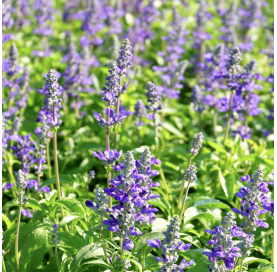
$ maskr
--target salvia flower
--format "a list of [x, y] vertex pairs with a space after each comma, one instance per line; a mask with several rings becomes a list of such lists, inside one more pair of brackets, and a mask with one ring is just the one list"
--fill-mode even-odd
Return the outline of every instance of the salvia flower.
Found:
[[134, 124], [139, 127], [144, 125], [145, 123], [142, 121], [141, 120], [142, 117], [146, 116], [146, 109], [143, 102], [140, 100], [138, 100], [134, 107], [135, 113], [134, 111], [135, 118], [136, 116], [139, 120]]
[[204, 97], [203, 99], [203, 94], [201, 88], [197, 85], [196, 85], [192, 88], [192, 92], [191, 101], [194, 105], [194, 110], [200, 113], [205, 109], [204, 104], [203, 106]]
[[197, 174], [196, 166], [192, 165], [187, 169], [187, 173], [185, 175], [185, 180], [191, 183], [195, 182], [197, 179], [196, 172]]
[[132, 52], [131, 54], [132, 47], [131, 47], [129, 39], [128, 38], [124, 40], [119, 51], [119, 56], [117, 60], [117, 65], [119, 69], [119, 71], [118, 73], [120, 78], [126, 77], [128, 69], [131, 68], [132, 64], [132, 60], [131, 62], [132, 56]]
[[164, 262], [163, 266], [160, 268], [159, 272], [170, 271], [177, 271], [184, 272], [184, 268], [189, 266], [195, 263], [193, 259], [188, 262], [184, 258], [179, 265], [174, 264], [178, 261], [179, 257], [177, 253], [180, 251], [187, 251], [191, 247], [191, 243], [185, 244], [179, 240], [180, 235], [179, 233], [180, 227], [180, 223], [179, 216], [174, 216], [171, 220], [169, 225], [167, 226], [167, 230], [163, 231], [164, 237], [163, 243], [158, 239], [155, 240], [151, 239], [148, 240], [148, 245], [154, 248], [158, 248], [163, 251], [162, 258], [158, 257], [153, 257], [159, 262]]
[[21, 169], [19, 169], [19, 170], [16, 177], [16, 185], [18, 189], [19, 193], [23, 195], [25, 191], [27, 184], [24, 173], [23, 173]]
[[233, 80], [235, 75], [236, 75], [240, 72], [241, 68], [239, 64], [241, 61], [242, 60], [241, 55], [239, 48], [235, 47], [237, 48], [232, 49], [228, 58], [228, 60], [227, 65], [226, 65], [230, 75], [231, 79], [232, 80]]
[[125, 158], [122, 163], [114, 167], [115, 170], [122, 172], [118, 176], [110, 181], [111, 185], [111, 188], [105, 189], [105, 192], [119, 201], [118, 205], [112, 207], [111, 219], [105, 220], [103, 223], [108, 226], [108, 230], [119, 233], [119, 237], [123, 238], [123, 250], [131, 250], [135, 245], [129, 237], [142, 234], [140, 231], [135, 229], [135, 224], [142, 225], [147, 225], [152, 224], [155, 218], [155, 214], [158, 210], [147, 204], [147, 201], [158, 197], [157, 195], [153, 195], [151, 189], [153, 187], [159, 186], [159, 184], [153, 184], [150, 177], [157, 175], [157, 171], [151, 169], [151, 164], [156, 163], [160, 162], [150, 155], [150, 151], [146, 149], [138, 161], [135, 161], [133, 154], [129, 151], [125, 154]]
[[58, 240], [59, 228], [58, 224], [56, 223], [55, 222], [52, 226], [53, 230], [51, 230], [51, 235], [52, 241], [54, 244], [58, 244], [60, 241]]
[[204, 141], [202, 132], [198, 133], [196, 137], [195, 136], [191, 144], [191, 148], [189, 152], [191, 153], [191, 156], [195, 157], [199, 152], [199, 151], [202, 146], [203, 141]]
[[109, 205], [108, 206], [109, 201], [107, 197], [105, 196], [107, 196], [101, 188], [98, 188], [95, 194], [95, 198], [96, 197], [93, 201], [93, 202], [89, 200], [86, 200], [85, 203], [86, 206], [94, 211], [94, 213], [99, 215], [102, 217], [107, 217], [108, 213], [110, 212]]
[[106, 150], [105, 149], [104, 154], [100, 151], [98, 151], [98, 155], [96, 152], [92, 151], [93, 157], [96, 157], [101, 160], [101, 162], [106, 168], [114, 166], [116, 161], [120, 158], [122, 154], [122, 150], [117, 152], [116, 150]]
[[14, 154], [21, 163], [21, 167], [23, 172], [26, 174], [30, 172], [31, 166], [35, 161], [35, 154], [37, 151], [35, 145], [36, 142], [33, 142], [30, 140], [31, 134], [25, 135], [23, 137], [20, 135], [15, 135], [15, 134], [9, 137], [16, 142], [14, 146], [8, 147], [14, 151]]
[[[234, 222], [235, 217], [232, 212], [228, 212], [224, 218], [224, 221], [221, 222], [221, 226], [217, 227], [216, 225], [214, 231], [210, 230], [206, 230], [207, 233], [214, 235], [212, 240], [207, 243], [212, 246], [212, 252], [206, 252], [208, 251], [203, 252], [209, 259], [213, 264], [209, 266], [209, 271], [213, 272], [214, 271], [228, 271], [228, 269], [233, 269], [235, 266], [237, 257], [242, 257], [239, 247], [234, 244], [233, 238], [238, 237], [245, 237], [246, 235], [243, 230], [237, 227], [235, 220]], [[225, 264], [221, 264], [223, 260]]]
[[235, 208], [232, 209], [235, 213], [240, 214], [246, 219], [239, 225], [247, 235], [237, 246], [241, 248], [241, 252], [243, 253], [243, 256], [249, 256], [250, 252], [250, 247], [254, 240], [254, 236], [253, 232], [259, 227], [268, 228], [268, 224], [257, 217], [261, 214], [265, 213], [269, 210], [264, 209], [260, 211], [260, 203], [263, 201], [264, 193], [269, 192], [267, 183], [263, 181], [263, 174], [262, 170], [258, 169], [252, 176], [251, 180], [249, 175], [240, 178], [243, 182], [247, 181], [247, 187], [242, 187], [235, 195], [242, 199], [241, 202], [240, 210]]
[[9, 68], [7, 74], [7, 75], [11, 77], [11, 76], [15, 75], [15, 74], [18, 70], [18, 51], [16, 46], [13, 42], [9, 52]]
[[150, 103], [150, 108], [149, 106], [145, 106], [149, 109], [152, 109], [154, 104], [161, 100], [161, 97], [159, 92], [155, 84], [149, 81], [146, 85], [147, 93], [146, 93], [148, 100], [146, 101]]
[[90, 170], [88, 173], [88, 179], [94, 179], [95, 177], [95, 171], [94, 170]]

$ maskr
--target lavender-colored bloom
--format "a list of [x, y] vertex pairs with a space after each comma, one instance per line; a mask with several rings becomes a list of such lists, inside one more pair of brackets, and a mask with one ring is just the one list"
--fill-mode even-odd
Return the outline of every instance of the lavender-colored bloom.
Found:
[[94, 170], [90, 170], [88, 173], [88, 179], [94, 179], [95, 177], [95, 171]]
[[10, 48], [9, 55], [9, 68], [7, 74], [10, 77], [15, 75], [18, 70], [18, 51], [16, 46], [13, 42]]
[[34, 31], [35, 34], [43, 36], [47, 36], [51, 35], [53, 31], [51, 27], [51, 21], [53, 20], [52, 16], [53, 12], [52, 5], [51, 1], [43, 0], [35, 0], [34, 5], [35, 15], [36, 13], [37, 24], [38, 26]]
[[198, 85], [195, 85], [192, 89], [191, 101], [194, 105], [194, 110], [200, 113], [203, 112], [203, 111], [205, 108], [203, 104], [204, 99], [203, 96], [202, 91]]
[[159, 239], [155, 240], [151, 239], [148, 240], [148, 245], [152, 247], [161, 249], [163, 251], [162, 258], [158, 257], [153, 257], [159, 262], [164, 262], [163, 266], [160, 268], [159, 272], [168, 271], [170, 270], [184, 272], [184, 268], [189, 266], [193, 264], [194, 260], [187, 262], [184, 258], [179, 265], [174, 264], [178, 261], [179, 257], [177, 253], [180, 251], [187, 251], [191, 246], [191, 244], [184, 244], [179, 240], [180, 234], [179, 236], [180, 225], [179, 216], [174, 216], [171, 220], [169, 225], [167, 226], [167, 230], [162, 232], [165, 237], [162, 243]]
[[33, 216], [29, 209], [24, 210], [26, 209], [22, 209], [22, 211], [21, 211], [24, 216], [28, 218], [32, 218]]
[[239, 225], [247, 235], [247, 236], [242, 239], [237, 245], [241, 250], [244, 257], [250, 255], [250, 247], [254, 240], [254, 235], [253, 233], [256, 229], [258, 227], [268, 228], [268, 224], [257, 217], [261, 214], [265, 213], [269, 210], [260, 210], [259, 202], [263, 203], [264, 192], [268, 192], [267, 184], [263, 180], [263, 175], [262, 170], [258, 169], [252, 176], [252, 180], [248, 174], [244, 179], [244, 177], [240, 178], [243, 181], [247, 181], [247, 187], [241, 188], [239, 192], [235, 194], [237, 197], [242, 198], [240, 210], [234, 208], [232, 209], [235, 213], [240, 214], [246, 219]]
[[122, 163], [115, 167], [115, 170], [122, 172], [118, 176], [111, 180], [111, 188], [105, 189], [105, 192], [119, 201], [118, 205], [112, 207], [112, 214], [110, 215], [111, 219], [105, 220], [103, 223], [108, 226], [108, 229], [114, 232], [119, 232], [119, 237], [124, 238], [124, 249], [131, 250], [134, 246], [133, 242], [130, 240], [129, 236], [139, 235], [143, 234], [140, 231], [135, 229], [135, 224], [142, 225], [147, 225], [152, 224], [155, 218], [155, 214], [158, 210], [147, 204], [147, 201], [156, 197], [156, 195], [152, 195], [151, 187], [159, 186], [159, 184], [153, 184], [150, 177], [157, 175], [157, 171], [151, 169], [151, 165], [154, 163], [161, 163], [149, 154], [151, 153], [147, 148], [142, 154], [139, 160], [135, 161], [131, 152], [129, 151], [125, 154], [125, 158]]
[[[58, 96], [60, 96], [62, 92], [62, 88], [59, 85], [56, 71], [52, 69], [50, 69], [47, 75], [46, 82], [43, 90], [46, 97], [44, 101], [45, 105], [45, 110], [49, 112], [46, 120], [47, 124], [50, 128], [53, 131], [57, 131], [62, 121], [58, 119], [58, 115], [56, 115], [57, 110], [61, 107], [61, 103], [62, 99], [59, 99]], [[54, 114], [55, 111], [55, 116]]]
[[6, 183], [3, 187], [2, 189], [3, 191], [8, 190], [14, 186], [14, 184], [12, 183]]
[[156, 103], [161, 100], [161, 97], [159, 92], [157, 88], [154, 83], [153, 83], [149, 81], [146, 85], [146, 88], [148, 92], [146, 94], [147, 98], [149, 99], [146, 101], [150, 103], [150, 106], [146, 106], [146, 108], [153, 111], [158, 111], [156, 110], [161, 109], [161, 105], [157, 106], [159, 107], [154, 107], [155, 103]]
[[[208, 267], [210, 271], [228, 271], [228, 269], [233, 269], [235, 266], [237, 257], [241, 257], [240, 249], [238, 246], [234, 246], [233, 238], [238, 237], [246, 237], [246, 235], [241, 229], [236, 226], [236, 222], [234, 221], [235, 217], [232, 212], [228, 212], [224, 218], [224, 221], [221, 222], [221, 226], [217, 227], [216, 225], [214, 231], [210, 230], [206, 230], [207, 233], [214, 235], [212, 240], [209, 241], [208, 244], [212, 245], [212, 252], [206, 252], [208, 251], [202, 252], [214, 263]], [[224, 264], [221, 264], [221, 261], [224, 261]]]
[[118, 152], [115, 150], [105, 150], [104, 154], [100, 151], [98, 151], [98, 155], [96, 152], [92, 151], [93, 157], [96, 157], [100, 159], [102, 163], [105, 167], [112, 166], [114, 166], [115, 162], [120, 158], [122, 154], [122, 150]]
[[132, 56], [132, 52], [131, 54], [132, 47], [131, 47], [129, 39], [128, 38], [124, 40], [119, 51], [119, 56], [117, 60], [118, 72], [119, 77], [122, 78], [127, 76], [127, 72], [130, 67], [131, 69], [132, 64], [132, 60], [131, 62]]
[[16, 143], [14, 146], [8, 147], [14, 151], [14, 154], [21, 163], [22, 170], [23, 170], [25, 174], [29, 173], [30, 171], [31, 166], [35, 161], [34, 156], [35, 158], [35, 152], [37, 151], [35, 145], [36, 142], [31, 142], [30, 138], [32, 134], [28, 134], [28, 135], [21, 136], [15, 135], [10, 136], [10, 139], [14, 140]]
[[192, 183], [196, 181], [197, 179], [196, 172], [197, 174], [196, 166], [192, 165], [187, 169], [187, 173], [185, 175], [185, 180], [189, 182], [190, 183]]
[[252, 132], [253, 134], [253, 130], [248, 127], [247, 127], [243, 125], [242, 125], [237, 128], [237, 132], [236, 130], [233, 135], [236, 136], [238, 133], [242, 138], [243, 139], [250, 139], [251, 137]]
[[190, 152], [192, 157], [194, 157], [198, 154], [201, 147], [202, 147], [203, 139], [203, 135], [201, 131], [200, 133], [198, 133], [196, 137], [195, 136], [191, 144], [191, 148], [189, 152]]
[[[235, 111], [239, 111], [243, 109], [245, 104], [244, 105], [244, 101], [241, 96], [234, 95], [233, 98], [231, 110], [232, 112]], [[219, 99], [216, 106], [219, 110], [221, 112], [229, 112], [229, 109], [230, 99], [229, 99], [226, 97]]]
[[234, 79], [234, 76], [238, 74], [240, 72], [241, 68], [239, 64], [241, 61], [242, 60], [241, 55], [239, 48], [235, 47], [230, 53], [229, 57], [228, 58], [227, 64], [226, 66], [229, 72], [229, 74], [231, 78], [231, 83]]
[[94, 211], [94, 213], [99, 215], [102, 217], [107, 217], [108, 213], [110, 211], [108, 203], [110, 201], [105, 197], [107, 196], [101, 188], [98, 188], [95, 194], [95, 198], [96, 197], [93, 201], [93, 202], [89, 200], [86, 200], [85, 203], [86, 206]]
[[139, 127], [144, 125], [146, 124], [142, 121], [141, 120], [142, 117], [146, 116], [146, 109], [143, 102], [140, 100], [138, 100], [134, 107], [135, 111], [134, 113], [135, 117], [137, 117], [139, 120], [134, 124]]
[[263, 134], [263, 136], [265, 136], [266, 137], [272, 133], [270, 130], [263, 129], [261, 130]]
[[16, 185], [19, 192], [19, 194], [23, 195], [25, 191], [27, 184], [24, 173], [23, 173], [21, 169], [19, 169], [19, 170], [16, 177]]
[[58, 240], [59, 228], [58, 224], [56, 223], [55, 222], [52, 226], [53, 230], [51, 230], [51, 237], [52, 241], [54, 244], [58, 244], [60, 241]]
[[[104, 119], [100, 113], [94, 112], [94, 116], [97, 121], [99, 122], [99, 126], [106, 129], [111, 127], [115, 125], [116, 124], [120, 124], [124, 119], [133, 114], [132, 112], [128, 111], [125, 110], [125, 107], [120, 107], [119, 112], [119, 114], [114, 114], [114, 110], [112, 109], [110, 109], [109, 122], [108, 122]], [[107, 109], [104, 109], [104, 113], [107, 114]]]

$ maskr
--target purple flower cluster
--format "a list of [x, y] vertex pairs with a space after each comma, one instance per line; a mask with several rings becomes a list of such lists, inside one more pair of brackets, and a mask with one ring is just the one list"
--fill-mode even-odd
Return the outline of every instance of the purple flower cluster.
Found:
[[[136, 53], [133, 58], [134, 64], [139, 65], [145, 66], [149, 64], [149, 61], [147, 61], [138, 56], [140, 55], [139, 54], [145, 51], [145, 42], [148, 38], [150, 40], [154, 37], [154, 33], [151, 29], [152, 24], [156, 19], [156, 18], [159, 14], [159, 13], [154, 5], [154, 1], [150, 0], [147, 6], [143, 7], [140, 12], [140, 15], [135, 19], [134, 24], [133, 26], [128, 29], [128, 33], [126, 35], [129, 39], [132, 46], [135, 46], [136, 50], [135, 51]], [[132, 3], [128, 3], [129, 6]]]
[[8, 138], [16, 142], [14, 146], [10, 146], [9, 148], [14, 151], [14, 154], [21, 164], [21, 168], [24, 173], [25, 174], [29, 173], [31, 169], [31, 165], [35, 162], [35, 157], [37, 150], [35, 146], [36, 142], [32, 142], [30, 138], [31, 138], [31, 134], [25, 135], [23, 137], [20, 135], [16, 135], [15, 134]]
[[59, 125], [63, 122], [57, 118], [59, 117], [58, 110], [62, 107], [61, 105], [62, 99], [58, 98], [62, 93], [63, 90], [61, 86], [59, 86], [58, 81], [58, 75], [56, 71], [52, 69], [50, 69], [46, 76], [46, 81], [45, 85], [39, 92], [45, 95], [46, 97], [44, 100], [44, 106], [43, 106], [41, 111], [39, 111], [39, 115], [37, 119], [37, 122], [41, 122], [44, 117], [45, 120], [47, 125], [50, 129], [54, 133], [58, 131]]
[[191, 101], [194, 105], [194, 110], [197, 112], [202, 113], [205, 108], [203, 104], [204, 100], [203, 94], [201, 88], [197, 85], [195, 85], [192, 89]]
[[51, 27], [51, 22], [53, 19], [53, 10], [51, 1], [43, 0], [35, 0], [34, 3], [34, 9], [38, 27], [34, 30], [34, 34], [40, 35], [43, 36], [47, 36], [51, 35], [53, 31]]
[[[100, 113], [94, 112], [95, 119], [99, 122], [99, 126], [105, 128], [105, 129], [113, 127], [115, 124], [119, 123], [132, 114], [130, 111], [126, 111], [124, 107], [119, 107], [120, 96], [125, 93], [130, 83], [128, 85], [125, 81], [123, 86], [121, 86], [121, 82], [122, 78], [127, 76], [127, 72], [132, 64], [131, 60], [132, 56], [130, 43], [128, 39], [125, 39], [119, 51], [119, 56], [117, 59], [117, 65], [111, 64], [109, 71], [109, 75], [110, 76], [106, 77], [107, 82], [106, 82], [102, 92], [103, 97], [101, 99], [104, 101], [107, 108], [103, 111], [107, 115], [107, 119], [105, 120]], [[113, 108], [116, 104], [117, 108], [117, 112], [115, 115]]]
[[14, 8], [12, 7], [11, 0], [3, 0], [2, 3], [2, 26], [3, 30], [2, 37], [2, 42], [3, 44], [13, 38], [13, 34], [11, 33], [7, 33], [10, 28], [14, 25], [14, 20], [12, 17], [12, 16], [14, 12]]
[[263, 175], [262, 170], [258, 169], [252, 176], [251, 180], [249, 175], [240, 178], [243, 182], [247, 181], [247, 187], [242, 187], [235, 195], [241, 199], [241, 205], [240, 209], [233, 208], [232, 210], [236, 213], [242, 215], [245, 219], [241, 222], [240, 226], [246, 234], [246, 235], [237, 246], [241, 248], [242, 256], [249, 256], [250, 252], [250, 247], [254, 240], [254, 236], [253, 232], [259, 227], [268, 228], [268, 224], [257, 217], [261, 214], [268, 213], [268, 209], [264, 209], [260, 210], [260, 203], [266, 203], [268, 202], [264, 194], [265, 193], [269, 192], [268, 185], [267, 183], [263, 181]]
[[174, 264], [178, 261], [179, 255], [178, 257], [178, 252], [183, 251], [187, 251], [191, 247], [191, 243], [185, 244], [179, 240], [180, 234], [179, 235], [180, 225], [180, 221], [177, 215], [171, 219], [170, 223], [167, 227], [167, 230], [163, 232], [165, 237], [163, 243], [158, 239], [155, 240], [151, 239], [148, 240], [148, 245], [154, 248], [158, 248], [163, 251], [162, 258], [158, 257], [154, 257], [158, 262], [162, 262], [163, 266], [160, 268], [159, 272], [170, 271], [175, 271], [184, 272], [184, 268], [194, 264], [194, 260], [193, 259], [188, 262], [184, 258], [179, 265]]
[[105, 150], [104, 154], [100, 151], [98, 151], [98, 155], [96, 152], [92, 151], [93, 157], [96, 157], [101, 160], [101, 162], [107, 169], [112, 167], [114, 166], [116, 161], [120, 158], [122, 154], [122, 150], [118, 152], [115, 150]]
[[108, 226], [108, 230], [119, 233], [119, 237], [123, 239], [123, 250], [133, 250], [134, 244], [129, 237], [142, 234], [140, 231], [135, 229], [135, 224], [142, 225], [148, 225], [154, 222], [155, 217], [154, 213], [158, 211], [156, 208], [152, 208], [152, 205], [147, 204], [147, 201], [158, 197], [158, 195], [153, 195], [151, 189], [152, 187], [156, 187], [160, 185], [159, 183], [153, 183], [151, 177], [158, 175], [158, 171], [151, 170], [151, 165], [161, 163], [155, 157], [151, 157], [150, 151], [146, 148], [139, 160], [135, 161], [131, 152], [129, 151], [125, 154], [125, 158], [122, 163], [114, 167], [115, 170], [122, 173], [110, 181], [111, 187], [104, 190], [108, 195], [114, 197], [114, 199], [119, 201], [117, 205], [112, 207], [112, 211], [110, 215], [111, 219], [105, 220], [103, 223]]
[[[207, 233], [214, 235], [212, 240], [207, 243], [213, 247], [211, 252], [206, 251], [202, 252], [214, 263], [208, 267], [210, 272], [221, 271], [228, 271], [228, 269], [234, 269], [236, 262], [236, 258], [243, 256], [240, 252], [241, 248], [238, 246], [234, 246], [233, 238], [238, 237], [246, 237], [246, 235], [241, 228], [239, 228], [234, 220], [236, 218], [232, 212], [228, 212], [221, 223], [219, 227], [215, 226], [215, 231], [210, 230], [206, 230]], [[225, 263], [221, 264], [222, 260]]]
[[134, 107], [135, 112], [134, 113], [135, 117], [139, 118], [138, 119], [138, 121], [134, 124], [138, 127], [140, 127], [146, 124], [142, 121], [141, 122], [141, 118], [146, 116], [146, 109], [143, 102], [140, 100], [138, 100]]

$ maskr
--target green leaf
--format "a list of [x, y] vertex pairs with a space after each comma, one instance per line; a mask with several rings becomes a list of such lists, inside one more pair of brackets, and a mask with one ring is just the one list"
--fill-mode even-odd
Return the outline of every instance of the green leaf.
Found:
[[225, 155], [226, 154], [226, 150], [220, 145], [217, 143], [210, 141], [205, 141], [218, 152]]
[[201, 244], [199, 240], [198, 239], [194, 239], [192, 236], [185, 234], [187, 235], [182, 236], [184, 235], [181, 235], [181, 239], [192, 244], [198, 248], [202, 247], [201, 246]]
[[[218, 176], [223, 190], [225, 195], [230, 203], [234, 195], [234, 187], [235, 179], [233, 174], [231, 173], [229, 173], [224, 177], [220, 168], [216, 165], [212, 167], [215, 168], [218, 172]], [[226, 179], [224, 178], [227, 177]]]
[[[109, 266], [107, 263], [100, 259], [96, 259], [98, 260], [94, 260], [86, 261], [80, 265], [88, 265], [92, 264], [93, 265], [97, 265], [102, 267], [106, 269], [110, 267]], [[109, 270], [104, 270], [107, 271], [111, 271]]]
[[81, 248], [82, 247], [84, 243], [84, 239], [77, 233], [60, 232], [59, 234], [59, 238], [60, 242], [58, 246], [60, 247], [73, 249], [77, 250]]
[[5, 223], [8, 230], [9, 229], [11, 225], [12, 225], [10, 220], [9, 219], [6, 215], [2, 213], [2, 219]]
[[162, 232], [154, 232], [152, 233], [148, 233], [144, 235], [141, 236], [138, 240], [134, 248], [134, 251], [137, 251], [142, 247], [147, 244], [148, 244], [148, 240], [151, 239], [160, 239], [164, 238], [164, 236]]
[[[63, 174], [60, 174], [59, 176], [60, 182], [61, 184], [66, 183], [73, 183], [73, 178], [72, 180], [71, 176]], [[56, 180], [55, 176], [43, 182], [43, 186], [47, 186], [52, 184], [56, 184]]]
[[182, 138], [184, 138], [184, 136], [179, 130], [169, 123], [168, 122], [164, 122], [162, 127], [164, 128], [173, 134], [174, 134], [179, 137]]
[[168, 222], [166, 222], [168, 221], [162, 218], [156, 218], [153, 223], [152, 229], [151, 227], [152, 232], [161, 232], [167, 229]]
[[[39, 210], [43, 210], [42, 209], [40, 205], [36, 200], [31, 198], [30, 200], [29, 198], [25, 205], [22, 207], [28, 207]], [[4, 205], [2, 209], [18, 206], [18, 201], [16, 199], [12, 199], [14, 200], [8, 202]]]
[[269, 264], [267, 265], [266, 265], [259, 269], [255, 268], [256, 269], [250, 269], [249, 272], [274, 272], [274, 264]]
[[32, 231], [25, 240], [20, 251], [21, 253], [20, 259], [21, 267], [23, 266], [25, 271], [31, 271], [34, 269], [39, 267], [44, 257], [44, 253], [46, 249], [47, 241], [47, 230], [44, 228], [39, 228]]
[[215, 218], [213, 214], [206, 212], [202, 212], [197, 210], [196, 208], [192, 207], [188, 209], [187, 209], [184, 214], [184, 224], [186, 224], [191, 221], [197, 219], [205, 219], [210, 220], [213, 225], [215, 222]]
[[156, 207], [160, 208], [164, 213], [168, 213], [167, 207], [165, 203], [163, 201], [162, 203], [162, 199], [161, 201], [162, 197], [154, 199], [153, 199], [147, 202], [150, 204], [151, 204]]
[[243, 264], [250, 264], [256, 262], [258, 262], [267, 264], [271, 263], [267, 260], [266, 259], [262, 259], [253, 257], [247, 257], [249, 258], [246, 258], [243, 260]]
[[100, 256], [104, 256], [104, 253], [102, 247], [94, 243], [83, 246], [79, 249], [72, 262], [70, 266], [71, 270], [73, 271], [76, 269], [72, 269], [80, 265], [81, 262], [87, 259]]
[[125, 256], [122, 258], [127, 259], [131, 262], [135, 264], [136, 267], [138, 267], [139, 271], [142, 272], [142, 267], [139, 263], [132, 259]]
[[63, 226], [68, 223], [75, 219], [80, 217], [81, 216], [77, 213], [72, 213], [67, 215], [60, 221], [59, 225], [62, 226]]
[[63, 206], [69, 210], [70, 212], [74, 212], [79, 214], [83, 217], [85, 213], [85, 212], [80, 203], [76, 200], [71, 198], [72, 199], [64, 199], [54, 202], [54, 204], [57, 204]]
[[228, 205], [216, 199], [210, 198], [208, 199], [204, 199], [195, 201], [193, 207], [200, 208], [198, 209], [205, 208], [214, 208], [227, 209], [231, 209]]
[[204, 263], [197, 263], [196, 265], [191, 268], [190, 267], [187, 271], [186, 269], [186, 272], [209, 272], [208, 265]]

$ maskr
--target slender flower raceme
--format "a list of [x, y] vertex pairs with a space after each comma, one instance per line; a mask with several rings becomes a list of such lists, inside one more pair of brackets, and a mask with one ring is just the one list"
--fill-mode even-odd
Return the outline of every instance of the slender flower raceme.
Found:
[[250, 255], [250, 250], [251, 244], [255, 241], [253, 232], [259, 227], [268, 228], [268, 223], [264, 222], [258, 218], [260, 214], [268, 213], [268, 209], [264, 209], [260, 210], [260, 205], [263, 206], [262, 204], [264, 197], [264, 193], [269, 192], [268, 185], [267, 183], [263, 181], [263, 174], [262, 170], [258, 169], [252, 176], [251, 180], [249, 175], [240, 178], [243, 182], [247, 181], [247, 187], [242, 187], [235, 195], [242, 199], [240, 209], [233, 208], [232, 210], [236, 213], [242, 215], [245, 219], [240, 223], [239, 228], [240, 226], [247, 236], [242, 238], [240, 243], [237, 244], [237, 247], [240, 247], [243, 257], [246, 257]]
[[59, 227], [57, 223], [55, 223], [52, 225], [52, 229], [50, 229], [50, 233], [49, 234], [51, 241], [55, 246], [55, 250], [56, 264], [59, 272], [61, 268], [60, 267], [59, 259], [58, 254], [58, 250], [57, 245], [60, 241], [59, 242], [58, 236], [60, 232], [59, 231]]
[[204, 100], [201, 88], [197, 85], [196, 85], [192, 88], [192, 92], [191, 101], [194, 105], [194, 110], [198, 112], [199, 116], [199, 130], [201, 131], [202, 129], [201, 114], [205, 108], [203, 104]]
[[143, 102], [140, 100], [138, 100], [134, 107], [135, 112], [134, 113], [135, 117], [139, 120], [134, 124], [137, 126], [138, 130], [138, 148], [140, 145], [140, 131], [141, 127], [145, 125], [145, 124], [141, 119], [141, 118], [146, 116], [146, 109]]
[[163, 231], [164, 237], [163, 243], [158, 239], [155, 240], [151, 239], [148, 240], [148, 245], [154, 248], [158, 248], [162, 250], [162, 258], [158, 257], [154, 257], [158, 262], [162, 262], [163, 266], [160, 268], [159, 272], [174, 271], [184, 272], [184, 268], [194, 264], [194, 260], [193, 259], [188, 262], [184, 258], [179, 265], [174, 264], [178, 261], [179, 255], [178, 257], [178, 252], [183, 251], [187, 251], [191, 247], [191, 243], [185, 244], [179, 240], [180, 234], [179, 235], [180, 225], [180, 221], [178, 216], [174, 216], [171, 220], [169, 225], [167, 226], [167, 230]]
[[147, 115], [147, 117], [148, 119], [153, 121], [153, 123], [149, 123], [150, 125], [154, 127], [155, 133], [155, 139], [156, 149], [158, 149], [158, 127], [162, 125], [162, 123], [157, 123], [157, 112], [162, 109], [162, 105], [160, 103], [157, 107], [156, 104], [161, 100], [161, 96], [159, 91], [155, 84], [149, 81], [146, 85], [147, 92], [146, 95], [148, 99], [147, 98], [147, 103], [148, 101], [150, 105], [147, 105], [145, 106], [151, 113]]
[[18, 272], [20, 272], [20, 267], [19, 256], [18, 247], [19, 237], [20, 223], [22, 207], [27, 201], [29, 199], [25, 198], [23, 200], [23, 195], [24, 195], [27, 184], [24, 173], [23, 173], [21, 169], [20, 169], [17, 174], [16, 181], [17, 190], [20, 197], [18, 204], [19, 206], [19, 210], [17, 224], [17, 232], [15, 244], [15, 250], [16, 264]]
[[[202, 132], [199, 132], [196, 137], [195, 136], [191, 144], [191, 149], [189, 150], [190, 156], [187, 167], [186, 172], [182, 185], [177, 205], [177, 211], [180, 207], [181, 209], [181, 213], [180, 217], [182, 220], [183, 211], [184, 213], [185, 204], [187, 196], [189, 189], [190, 183], [194, 182], [197, 178], [196, 175], [197, 171], [195, 166], [191, 165], [191, 163], [193, 159], [199, 152], [203, 142], [203, 136]], [[181, 206], [181, 202], [184, 192], [185, 184], [187, 180], [188, 183], [185, 195], [182, 206], [182, 209]]]
[[[46, 77], [45, 90], [46, 99], [44, 100], [45, 106], [51, 113], [52, 110], [52, 118], [50, 118], [46, 119], [46, 123], [50, 128], [54, 135], [53, 139], [54, 155], [55, 173], [57, 190], [58, 190], [58, 197], [60, 201], [61, 199], [61, 192], [59, 176], [58, 162], [57, 151], [57, 132], [62, 121], [57, 119], [56, 112], [56, 108], [59, 108], [61, 105], [62, 99], [58, 98], [62, 93], [62, 89], [60, 85], [59, 87], [56, 71], [52, 69], [50, 69]], [[61, 207], [61, 213], [64, 218], [64, 214], [63, 207]], [[68, 230], [67, 225], [65, 225], [65, 229]]]
[[205, 254], [213, 264], [208, 267], [210, 272], [226, 272], [235, 267], [236, 263], [236, 258], [241, 257], [240, 248], [237, 244], [235, 247], [235, 242], [233, 238], [237, 237], [241, 238], [246, 236], [242, 229], [237, 226], [235, 220], [234, 222], [235, 217], [232, 212], [228, 212], [221, 223], [219, 227], [215, 226], [215, 231], [210, 230], [206, 230], [207, 233], [214, 235], [212, 240], [207, 243], [212, 246], [212, 252], [206, 251], [202, 253]]

